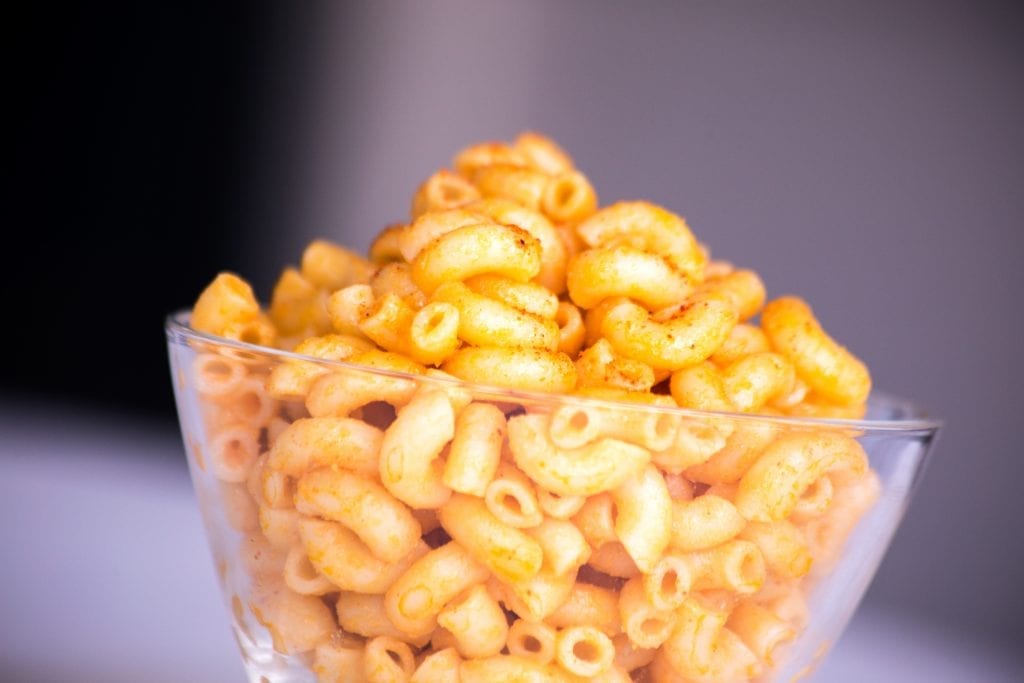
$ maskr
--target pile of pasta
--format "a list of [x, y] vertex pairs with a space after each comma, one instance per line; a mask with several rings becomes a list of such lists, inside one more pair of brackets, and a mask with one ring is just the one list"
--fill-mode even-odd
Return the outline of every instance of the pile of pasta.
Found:
[[218, 504], [244, 539], [241, 554], [252, 585], [231, 601], [240, 624], [247, 610], [268, 630], [278, 653], [307, 662], [320, 681], [764, 681], [808, 621], [807, 593], [839, 556], [844, 540], [878, 495], [878, 481], [851, 429], [756, 416], [858, 418], [863, 412], [871, 381], [865, 366], [825, 332], [804, 300], [787, 296], [765, 304], [765, 288], [756, 273], [711, 258], [680, 216], [646, 201], [626, 201], [599, 208], [594, 188], [562, 149], [544, 136], [527, 132], [511, 143], [489, 142], [468, 147], [417, 189], [408, 222], [387, 227], [373, 243], [368, 260], [327, 241], [316, 241], [281, 276], [265, 311], [242, 278], [222, 272], [198, 298], [190, 321], [195, 330], [293, 353], [266, 356], [213, 345], [197, 355], [192, 371], [205, 419], [205, 448], [192, 445], [200, 469], [221, 482]]

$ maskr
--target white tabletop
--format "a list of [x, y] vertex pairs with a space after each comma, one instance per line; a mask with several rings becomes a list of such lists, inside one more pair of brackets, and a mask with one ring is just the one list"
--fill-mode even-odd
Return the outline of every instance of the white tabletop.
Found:
[[[4, 548], [0, 589], [0, 680], [24, 683], [54, 683], [74, 680], [113, 683], [240, 683], [245, 680], [223, 606], [178, 440], [170, 436], [57, 414], [4, 411], [0, 423], [0, 548]], [[934, 626], [908, 615], [864, 607], [814, 678], [816, 683], [1005, 683], [1024, 681], [1024, 661], [1019, 654], [985, 645], [981, 638]]]

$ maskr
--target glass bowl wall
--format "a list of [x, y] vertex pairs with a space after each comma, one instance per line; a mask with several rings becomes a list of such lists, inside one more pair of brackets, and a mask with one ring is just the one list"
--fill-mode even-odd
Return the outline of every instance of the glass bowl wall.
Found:
[[790, 681], [809, 674], [834, 643], [860, 601], [907, 506], [938, 426], [899, 400], [874, 396], [864, 421], [816, 420], [713, 413], [474, 386], [441, 377], [407, 375], [265, 349], [193, 332], [182, 314], [169, 318], [166, 329], [177, 405], [192, 478], [235, 635], [250, 681], [409, 680], [457, 680], [513, 680]]

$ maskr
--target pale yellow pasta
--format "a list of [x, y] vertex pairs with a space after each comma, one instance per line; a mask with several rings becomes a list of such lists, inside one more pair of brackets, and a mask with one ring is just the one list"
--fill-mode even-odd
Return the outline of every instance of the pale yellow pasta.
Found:
[[270, 580], [254, 584], [248, 606], [258, 622], [268, 630], [275, 650], [286, 655], [296, 654], [311, 651], [318, 645], [327, 641], [336, 628], [331, 612], [319, 597], [298, 594], [288, 588], [279, 577], [275, 580]]
[[641, 406], [670, 407], [675, 406], [671, 398], [642, 392], [634, 392], [608, 387], [588, 387], [578, 389], [576, 395], [608, 401], [628, 402], [640, 404], [635, 410], [584, 404], [571, 404], [561, 405], [552, 412], [549, 435], [556, 446], [563, 448], [578, 448], [601, 437], [610, 437], [628, 441], [652, 450], [664, 450], [674, 441], [679, 421], [677, 416], [665, 411], [644, 410]]
[[735, 310], [721, 298], [696, 296], [691, 298], [666, 322], [654, 322], [643, 307], [628, 301], [621, 301], [606, 313], [602, 322], [601, 330], [617, 352], [645, 363], [656, 369], [675, 370], [698, 363], [711, 355], [720, 345], [736, 321]]
[[315, 417], [296, 420], [278, 437], [270, 451], [267, 463], [268, 468], [296, 478], [312, 469], [325, 466], [338, 466], [366, 475], [375, 475], [378, 467], [378, 455], [383, 439], [383, 432], [360, 420], [344, 417]]
[[555, 628], [543, 622], [534, 622], [523, 619], [517, 619], [509, 628], [507, 643], [509, 654], [533, 661], [539, 664], [547, 664], [553, 660], [554, 656], [555, 641], [557, 633]]
[[555, 222], [565, 224], [576, 224], [593, 215], [597, 208], [597, 198], [596, 193], [586, 176], [577, 171], [570, 170], [551, 177], [541, 198], [541, 210]]
[[458, 331], [460, 327], [459, 312], [455, 307], [441, 302], [434, 302], [426, 305], [413, 315], [408, 332], [409, 342], [409, 355], [419, 362], [426, 364], [438, 364], [451, 355], [459, 347]]
[[716, 683], [720, 681], [745, 680], [752, 678], [760, 672], [760, 666], [756, 657], [735, 634], [725, 628], [727, 614], [709, 609], [692, 598], [686, 600], [677, 613], [678, 618], [675, 628], [656, 659], [655, 664], [661, 659], [677, 674], [686, 680], [698, 683]]
[[642, 581], [644, 595], [648, 604], [657, 611], [671, 611], [679, 607], [688, 595], [693, 583], [689, 564], [682, 558], [672, 554], [665, 554], [657, 562], [649, 572], [644, 574]]
[[460, 175], [468, 177], [477, 169], [496, 164], [502, 164], [526, 166], [530, 163], [523, 151], [514, 148], [505, 142], [491, 141], [471, 145], [459, 151], [454, 158], [453, 165]]
[[246, 481], [259, 455], [259, 433], [258, 428], [246, 425], [234, 425], [221, 429], [209, 439], [208, 461], [210, 469], [215, 476], [222, 481], [232, 483], [241, 483]]
[[425, 246], [411, 263], [411, 275], [418, 286], [428, 295], [444, 282], [461, 281], [473, 276], [485, 273], [494, 273], [520, 281], [527, 281], [537, 276], [541, 266], [541, 246], [537, 239], [521, 228], [490, 223], [483, 223], [458, 228], [439, 237]]
[[604, 492], [587, 497], [577, 513], [572, 517], [572, 521], [582, 533], [587, 541], [594, 549], [608, 542], [617, 540], [615, 529], [615, 518], [616, 514], [615, 505], [610, 493]]
[[269, 318], [272, 323], [283, 335], [305, 337], [324, 333], [331, 329], [331, 319], [327, 307], [328, 292], [318, 288], [300, 272], [294, 268], [286, 268], [273, 287], [273, 292], [270, 296]]
[[692, 587], [696, 590], [707, 590], [726, 589], [740, 595], [747, 595], [755, 593], [760, 589], [766, 578], [766, 563], [757, 545], [748, 541], [734, 539], [709, 549], [678, 554], [685, 560], [689, 568], [693, 582]]
[[412, 683], [459, 683], [459, 670], [462, 659], [454, 648], [447, 648], [428, 654], [419, 665], [409, 680]]
[[737, 508], [744, 517], [752, 521], [768, 522], [782, 520], [790, 515], [803, 493], [813, 482], [833, 469], [845, 469], [858, 474], [867, 469], [867, 457], [860, 445], [851, 438], [837, 433], [813, 432], [784, 435], [773, 442], [741, 478], [736, 497]]
[[364, 653], [363, 662], [367, 680], [371, 683], [406, 683], [412, 675], [415, 669], [414, 655], [409, 645], [395, 638], [384, 636], [379, 636], [368, 640]]
[[438, 616], [437, 623], [455, 636], [459, 653], [465, 658], [481, 658], [498, 654], [505, 646], [509, 629], [504, 612], [498, 603], [480, 583], [467, 590], [461, 597], [448, 603]]
[[783, 644], [795, 638], [796, 632], [791, 625], [768, 610], [752, 602], [743, 601], [730, 614], [726, 626], [737, 635], [756, 656], [769, 667], [774, 666], [776, 650]]
[[582, 317], [578, 308], [569, 302], [560, 302], [555, 318], [559, 331], [558, 350], [571, 357], [575, 357], [584, 344], [586, 332]]
[[535, 527], [541, 523], [544, 517], [537, 500], [533, 485], [529, 479], [510, 462], [501, 462], [495, 476], [487, 486], [484, 497], [488, 510], [502, 523], [518, 528]]
[[632, 557], [621, 542], [613, 541], [604, 544], [594, 549], [587, 565], [608, 576], [628, 579], [640, 574], [640, 571]]
[[556, 447], [548, 437], [548, 417], [541, 415], [520, 415], [509, 420], [509, 444], [515, 464], [539, 485], [549, 491], [562, 495], [591, 495], [618, 487], [649, 462], [651, 452], [639, 446], [610, 438], [602, 438], [580, 448], [564, 449]]
[[309, 561], [304, 546], [300, 543], [289, 547], [283, 571], [283, 578], [286, 585], [294, 592], [305, 595], [323, 595], [337, 590], [336, 586], [327, 579], [318, 573]]
[[862, 476], [837, 487], [832, 505], [826, 514], [812, 519], [802, 525], [802, 531], [815, 562], [812, 574], [820, 576], [828, 572], [833, 568], [848, 537], [865, 513], [875, 502], [880, 494], [880, 485], [877, 475], [869, 470]]
[[683, 219], [662, 208], [647, 202], [618, 202], [600, 210], [577, 227], [577, 232], [586, 244], [592, 248], [615, 244], [625, 244], [664, 257], [673, 268], [698, 283], [702, 277], [706, 257]]
[[422, 533], [420, 526], [407, 507], [391, 495], [382, 485], [371, 479], [340, 468], [321, 468], [305, 474], [297, 483], [294, 505], [299, 512], [342, 523], [355, 533], [377, 558], [390, 563], [398, 561], [412, 551], [419, 541]]
[[342, 524], [306, 517], [299, 521], [299, 532], [310, 562], [316, 570], [342, 590], [364, 593], [384, 593], [417, 559], [429, 552], [429, 547], [421, 541], [408, 555], [398, 562], [390, 564], [379, 560], [356, 535]]
[[569, 263], [567, 271], [567, 289], [574, 303], [583, 308], [590, 309], [605, 299], [613, 297], [628, 297], [643, 304], [649, 310], [657, 310], [678, 304], [692, 292], [692, 286], [684, 276], [673, 269], [664, 259], [659, 256], [628, 247], [619, 246], [613, 248], [589, 249], [579, 254]]
[[259, 526], [264, 536], [272, 546], [284, 550], [300, 542], [299, 533], [299, 524], [301, 516], [295, 509], [275, 509], [260, 505], [258, 513]]
[[775, 398], [788, 395], [793, 390], [796, 378], [792, 364], [779, 354], [768, 352], [749, 355], [731, 364], [722, 370], [722, 384], [731, 404], [741, 411], [748, 412], [757, 410]]
[[365, 283], [374, 269], [368, 261], [356, 253], [325, 240], [315, 240], [307, 246], [302, 255], [300, 268], [301, 274], [317, 287], [324, 290], [333, 291], [354, 283]]
[[626, 672], [631, 672], [646, 666], [652, 662], [657, 652], [655, 648], [641, 648], [634, 645], [627, 634], [623, 633], [613, 637], [612, 641], [615, 648], [615, 657], [613, 662], [616, 667]]
[[863, 403], [870, 391], [871, 383], [870, 376], [864, 364], [846, 349], [835, 342], [820, 326], [811, 309], [804, 301], [795, 297], [783, 297], [768, 304], [762, 313], [761, 324], [773, 347], [793, 363], [799, 376], [817, 393], [841, 405], [855, 405]]
[[317, 677], [318, 683], [366, 683], [367, 679], [363, 663], [363, 656], [364, 648], [360, 645], [339, 645], [331, 642], [316, 645], [313, 662], [311, 668]]
[[546, 516], [556, 519], [565, 520], [570, 518], [579, 512], [586, 501], [586, 497], [582, 496], [562, 496], [540, 488], [536, 490], [539, 506]]
[[532, 280], [557, 296], [565, 291], [566, 269], [569, 256], [565, 244], [557, 228], [540, 212], [520, 205], [512, 201], [498, 198], [489, 198], [467, 205], [468, 209], [486, 214], [499, 223], [516, 226], [526, 231], [539, 241], [541, 248], [541, 264], [539, 273]]
[[647, 465], [644, 469], [629, 477], [619, 486], [610, 492], [617, 512], [615, 523], [616, 535], [642, 572], [650, 572], [668, 545], [672, 529], [673, 516], [671, 499], [663, 477], [655, 466]]
[[598, 628], [609, 636], [613, 636], [621, 632], [617, 594], [610, 589], [583, 582], [576, 582], [571, 588], [565, 601], [548, 618], [545, 622], [556, 628], [564, 628], [572, 626], [592, 625]]
[[445, 234], [461, 227], [489, 222], [487, 214], [467, 208], [454, 208], [452, 209], [431, 211], [420, 215], [409, 225], [402, 229], [398, 237], [398, 247], [402, 258], [410, 264], [426, 245]]
[[476, 383], [530, 391], [564, 393], [572, 389], [576, 380], [575, 366], [566, 354], [537, 348], [483, 347], [463, 347], [451, 355], [442, 366], [443, 370], [461, 379]]
[[258, 376], [248, 376], [239, 381], [231, 393], [208, 402], [204, 406], [203, 416], [207, 429], [214, 432], [238, 426], [244, 426], [259, 430], [270, 422], [278, 408], [277, 402], [265, 393], [263, 378]]
[[521, 156], [524, 160], [524, 164], [551, 175], [567, 172], [574, 168], [574, 164], [569, 154], [550, 138], [544, 135], [530, 131], [526, 131], [517, 136], [512, 148], [515, 155]]
[[461, 282], [449, 282], [438, 287], [433, 294], [433, 300], [454, 307], [458, 313], [458, 337], [469, 344], [494, 347], [534, 347], [555, 351], [559, 344], [559, 328], [554, 319], [544, 318], [524, 312], [506, 304], [475, 292]]
[[733, 327], [729, 334], [718, 349], [711, 355], [710, 360], [721, 367], [727, 366], [745, 356], [755, 353], [768, 352], [771, 348], [767, 337], [758, 326], [747, 323], [739, 323]]
[[220, 503], [229, 526], [234, 530], [244, 533], [249, 533], [259, 529], [258, 510], [258, 505], [249, 492], [246, 486], [234, 483], [220, 482], [218, 488]]
[[393, 496], [413, 508], [438, 508], [448, 500], [452, 490], [443, 484], [443, 464], [439, 458], [442, 450], [454, 436], [455, 418], [452, 405], [444, 391], [434, 390], [417, 394], [408, 404], [399, 410], [396, 419], [386, 430], [380, 448], [380, 477], [383, 484]]
[[570, 521], [545, 517], [540, 523], [525, 531], [540, 544], [544, 557], [544, 565], [548, 567], [556, 574], [563, 574], [574, 570], [585, 564], [592, 550], [580, 530]]
[[467, 180], [447, 170], [442, 169], [431, 176], [418, 188], [413, 198], [410, 213], [410, 218], [415, 219], [426, 212], [455, 208], [470, 202], [480, 197], [480, 192]]
[[190, 319], [190, 325], [195, 330], [225, 337], [227, 332], [241, 329], [257, 321], [260, 314], [260, 308], [251, 288], [246, 282], [235, 274], [225, 272], [219, 274], [202, 292], [194, 305]]
[[670, 390], [673, 398], [679, 406], [701, 410], [733, 412], [736, 408], [730, 398], [718, 368], [710, 362], [705, 361], [673, 372], [670, 381]]
[[366, 594], [343, 591], [338, 596], [335, 610], [339, 626], [346, 632], [370, 639], [380, 636], [387, 636], [410, 644], [416, 647], [421, 647], [429, 641], [429, 636], [411, 636], [393, 624], [387, 614], [384, 603], [384, 596], [380, 594]]
[[649, 391], [655, 382], [655, 374], [653, 368], [639, 361], [617, 355], [609, 342], [602, 338], [581, 353], [576, 360], [577, 387], [612, 387], [632, 391]]
[[505, 586], [504, 601], [507, 607], [522, 618], [537, 621], [545, 620], [567, 600], [577, 577], [577, 572], [574, 570], [567, 573], [557, 574], [547, 566], [543, 566], [536, 574], [528, 578], [509, 582]]
[[359, 330], [384, 350], [410, 355], [411, 349], [409, 342], [409, 328], [416, 313], [413, 307], [397, 294], [389, 293], [374, 300], [372, 305], [358, 322]]
[[549, 683], [560, 680], [556, 671], [549, 665], [541, 664], [530, 659], [509, 654], [462, 661], [460, 668], [460, 683], [494, 683], [498, 681], [509, 683]]
[[714, 495], [705, 494], [688, 501], [673, 500], [672, 505], [672, 515], [670, 544], [672, 548], [682, 551], [701, 550], [711, 548], [734, 538], [743, 530], [747, 523], [730, 501]]
[[584, 322], [586, 330], [586, 345], [591, 346], [596, 344], [605, 339], [602, 329], [604, 319], [608, 312], [627, 299], [623, 297], [613, 297], [602, 301], [592, 308], [584, 312]]
[[723, 296], [731, 302], [737, 313], [737, 319], [741, 322], [748, 320], [757, 314], [764, 304], [766, 294], [764, 285], [759, 276], [751, 270], [735, 270], [722, 276], [706, 280], [698, 290], [702, 292], [711, 292]]
[[[316, 379], [329, 371], [329, 367], [325, 364], [293, 359], [289, 359], [271, 370], [266, 383], [266, 391], [274, 398], [282, 400], [305, 399]], [[364, 338], [352, 335], [334, 334], [327, 334], [321, 336], [311, 337], [301, 342], [293, 349], [294, 353], [329, 360], [339, 361], [348, 359], [373, 347], [372, 343]]]
[[369, 284], [356, 284], [335, 291], [326, 299], [326, 309], [332, 327], [336, 333], [358, 336], [364, 336], [360, 328], [362, 321], [371, 313], [376, 298]]
[[406, 225], [399, 223], [386, 226], [375, 238], [369, 247], [368, 254], [372, 263], [379, 265], [402, 261], [403, 257], [399, 247], [400, 236]]
[[767, 421], [752, 420], [750, 421], [736, 421], [730, 425], [733, 429], [722, 447], [702, 463], [689, 467], [685, 472], [686, 476], [694, 481], [711, 485], [738, 482], [760, 455], [776, 437], [779, 430], [777, 426]]
[[442, 480], [444, 485], [455, 491], [482, 497], [497, 471], [506, 432], [506, 419], [501, 410], [491, 404], [475, 402], [467, 406], [457, 415], [454, 434], [445, 464]]
[[[374, 401], [384, 401], [397, 408], [406, 404], [418, 388], [416, 382], [408, 378], [361, 371], [354, 369], [331, 372], [315, 380], [305, 400], [305, 405], [311, 416], [347, 416], [354, 410]], [[368, 351], [351, 356], [349, 362], [387, 371], [418, 375], [424, 374], [424, 368], [413, 361], [397, 354], [380, 351]]]
[[442, 525], [449, 535], [463, 547], [473, 558], [486, 567], [500, 579], [507, 582], [521, 581], [535, 576], [540, 570], [543, 560], [543, 552], [539, 543], [522, 531], [501, 522], [491, 514], [483, 500], [457, 493], [439, 509], [439, 517]]
[[193, 382], [199, 394], [207, 399], [214, 399], [229, 396], [236, 392], [248, 373], [244, 364], [237, 360], [221, 354], [207, 353], [198, 354], [193, 363]]
[[755, 599], [767, 609], [793, 627], [796, 631], [802, 631], [806, 626], [809, 620], [809, 611], [805, 596], [801, 588], [801, 582], [789, 582], [784, 584], [776, 584], [770, 594], [767, 586]]
[[426, 295], [421, 291], [412, 279], [409, 264], [404, 262], [392, 261], [378, 268], [369, 280], [369, 284], [374, 297], [378, 299], [386, 294], [394, 294], [400, 297], [415, 309], [419, 309], [427, 303]]
[[497, 275], [484, 274], [469, 278], [464, 284], [476, 293], [501, 302], [518, 310], [546, 319], [556, 319], [561, 305], [557, 297], [546, 287], [536, 282], [521, 282]]
[[560, 630], [556, 638], [555, 647], [555, 659], [560, 666], [571, 674], [582, 677], [595, 677], [605, 672], [611, 667], [615, 652], [611, 639], [596, 627], [590, 626], [572, 626]]
[[830, 477], [826, 475], [816, 480], [806, 489], [794, 508], [790, 519], [796, 522], [805, 521], [825, 514], [831, 505], [834, 494], [834, 486]]
[[702, 420], [684, 419], [680, 421], [674, 440], [668, 448], [652, 453], [652, 462], [669, 474], [680, 478], [690, 468], [696, 467], [709, 461], [713, 456], [724, 448], [733, 429], [733, 425], [730, 421], [723, 419], [706, 418]]
[[545, 172], [529, 168], [506, 164], [493, 164], [478, 168], [472, 173], [471, 180], [483, 197], [495, 197], [507, 199], [528, 208], [536, 210], [540, 208], [545, 189], [551, 180]]
[[646, 598], [643, 581], [640, 577], [634, 577], [624, 584], [619, 595], [619, 609], [623, 632], [627, 635], [633, 645], [640, 648], [658, 648], [670, 637], [676, 618], [672, 610], [656, 609]]
[[475, 560], [463, 546], [456, 542], [450, 542], [440, 547], [429, 551], [410, 565], [385, 592], [384, 605], [388, 616], [393, 624], [407, 634], [416, 636], [429, 634], [435, 629], [437, 616], [451, 600], [470, 587], [486, 580], [489, 576], [486, 567]]

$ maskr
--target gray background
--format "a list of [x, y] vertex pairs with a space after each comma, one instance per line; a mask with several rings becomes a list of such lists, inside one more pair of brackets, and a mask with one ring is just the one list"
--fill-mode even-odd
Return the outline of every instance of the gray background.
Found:
[[267, 49], [282, 57], [276, 85], [262, 104], [262, 129], [250, 149], [246, 238], [239, 246], [241, 268], [267, 295], [272, 273], [297, 259], [305, 242], [322, 235], [363, 249], [381, 226], [404, 217], [414, 187], [466, 143], [534, 128], [556, 137], [592, 179], [603, 201], [647, 197], [685, 215], [699, 237], [721, 256], [760, 271], [772, 295], [800, 292], [810, 300], [827, 328], [868, 362], [880, 389], [916, 398], [947, 422], [933, 462], [869, 595], [869, 602], [916, 611], [951, 633], [968, 626], [997, 641], [1024, 632], [1024, 538], [1019, 525], [1024, 464], [1019, 445], [1021, 307], [1024, 152], [1024, 34], [1019, 13], [997, 4], [960, 2], [486, 3], [341, 3], [306, 7], [303, 22], [285, 23]]

